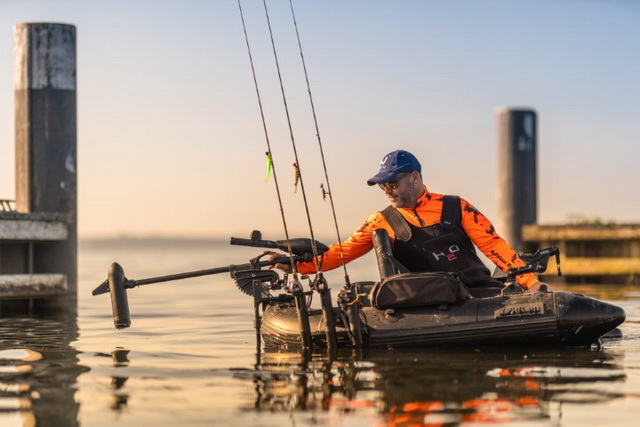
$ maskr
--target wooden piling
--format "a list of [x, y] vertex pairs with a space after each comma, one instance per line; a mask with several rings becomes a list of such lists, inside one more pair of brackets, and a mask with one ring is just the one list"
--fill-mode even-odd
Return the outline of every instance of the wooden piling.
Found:
[[525, 250], [522, 235], [522, 226], [537, 223], [537, 164], [536, 160], [537, 146], [537, 116], [535, 111], [530, 109], [502, 109], [497, 112], [498, 128], [498, 231], [517, 251]]
[[77, 108], [76, 95], [76, 28], [72, 25], [48, 23], [21, 23], [14, 27], [15, 93], [16, 211], [23, 213], [52, 213], [64, 215], [68, 225], [68, 239], [51, 244], [38, 246], [33, 256], [33, 271], [49, 273], [62, 273], [67, 275], [68, 293], [75, 295], [77, 291], [77, 188], [76, 155], [77, 136], [76, 129]]

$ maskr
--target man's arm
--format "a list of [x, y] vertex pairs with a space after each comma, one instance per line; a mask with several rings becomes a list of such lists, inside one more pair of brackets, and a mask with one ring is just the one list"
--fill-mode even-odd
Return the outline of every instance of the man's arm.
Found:
[[[525, 265], [516, 252], [503, 238], [498, 235], [492, 223], [470, 203], [461, 198], [462, 220], [462, 225], [464, 230], [475, 245], [493, 262], [505, 273], [511, 268], [520, 267]], [[533, 287], [536, 283], [540, 283], [536, 275], [532, 273], [528, 273], [517, 277], [517, 282], [526, 288], [534, 291]], [[540, 286], [536, 284], [536, 290]]]
[[[380, 227], [383, 220], [381, 213], [376, 213], [367, 219], [364, 224], [347, 239], [339, 244], [337, 243], [330, 246], [328, 251], [319, 257], [319, 262], [321, 262], [321, 270], [326, 271], [331, 270], [343, 265], [343, 261], [347, 263], [369, 252], [373, 247], [372, 235], [374, 230]], [[298, 271], [302, 274], [308, 274], [317, 272], [315, 262], [297, 263]]]

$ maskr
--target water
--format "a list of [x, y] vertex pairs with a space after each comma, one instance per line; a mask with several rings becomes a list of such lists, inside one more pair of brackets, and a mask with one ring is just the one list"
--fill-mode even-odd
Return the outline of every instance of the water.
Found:
[[[245, 425], [268, 426], [297, 425], [457, 425], [461, 424], [560, 425], [636, 425], [640, 412], [640, 289], [632, 286], [591, 285], [564, 287], [624, 306], [628, 320], [622, 325], [623, 339], [605, 341], [603, 349], [485, 348], [364, 351], [358, 355], [346, 350], [330, 361], [323, 353], [304, 360], [298, 353], [256, 353], [251, 298], [239, 292], [227, 274], [146, 286], [128, 292], [133, 326], [125, 330], [114, 330], [108, 295], [92, 297], [90, 291], [105, 279], [107, 267], [113, 260], [122, 263], [128, 278], [140, 278], [246, 262], [259, 251], [213, 242], [123, 241], [115, 242], [83, 242], [80, 247], [78, 316], [61, 314], [38, 318], [23, 316], [0, 318], [0, 425], [168, 425]], [[376, 271], [371, 257], [355, 265], [349, 272], [354, 280], [371, 279]], [[338, 285], [340, 272], [329, 277]]]

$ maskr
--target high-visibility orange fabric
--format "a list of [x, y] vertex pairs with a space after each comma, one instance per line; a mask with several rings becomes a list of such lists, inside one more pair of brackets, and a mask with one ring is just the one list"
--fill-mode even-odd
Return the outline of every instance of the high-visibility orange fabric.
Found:
[[[492, 223], [470, 203], [461, 198], [462, 217], [461, 222], [462, 227], [475, 246], [502, 270], [506, 272], [509, 268], [520, 267], [525, 265], [511, 246], [497, 234]], [[379, 211], [369, 217], [362, 226], [341, 244], [345, 263], [349, 262], [369, 252], [373, 247], [373, 231], [379, 228], [386, 229], [393, 243], [395, 235], [390, 225]], [[430, 193], [424, 186], [424, 193], [418, 200], [417, 208], [398, 208], [398, 210], [409, 223], [419, 227], [431, 226], [440, 222], [443, 207], [442, 194]], [[342, 265], [340, 250], [340, 245], [336, 243], [330, 246], [328, 251], [323, 255], [322, 270], [327, 271]], [[531, 273], [517, 277], [517, 282], [527, 288], [538, 280], [535, 274]], [[298, 271], [303, 274], [307, 274], [316, 272], [315, 262], [297, 263]]]

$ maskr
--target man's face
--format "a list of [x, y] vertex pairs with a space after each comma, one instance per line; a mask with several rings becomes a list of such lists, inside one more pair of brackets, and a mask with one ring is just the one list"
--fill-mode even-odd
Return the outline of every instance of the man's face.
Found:
[[393, 182], [385, 184], [380, 184], [381, 189], [383, 190], [394, 208], [412, 208], [416, 207], [419, 193], [416, 189], [418, 181], [416, 179], [417, 172], [412, 172], [410, 173], [400, 173]]

